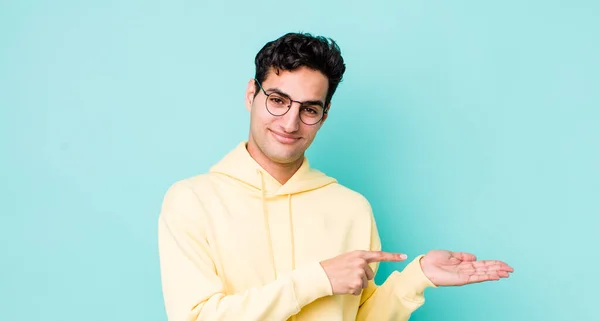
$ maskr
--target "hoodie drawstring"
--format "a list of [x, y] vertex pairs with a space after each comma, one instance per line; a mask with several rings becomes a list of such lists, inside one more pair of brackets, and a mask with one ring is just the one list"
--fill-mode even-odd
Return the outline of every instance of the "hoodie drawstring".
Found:
[[[261, 178], [261, 198], [265, 225], [269, 247], [270, 256], [273, 269], [273, 275], [274, 279], [277, 279], [277, 275], [275, 263], [274, 252], [273, 248], [269, 222], [267, 206], [266, 197], [266, 190], [265, 186], [264, 175], [262, 171], [258, 170]], [[295, 243], [293, 223], [292, 208], [292, 195], [287, 193], [288, 197], [288, 205], [289, 225], [290, 229], [291, 249], [291, 260], [292, 270], [296, 269], [295, 268]], [[296, 319], [296, 315], [294, 315], [288, 320], [295, 321]]]
[[266, 191], [264, 177], [262, 171], [258, 170], [261, 178], [261, 196], [264, 220], [268, 244], [269, 244], [269, 250], [273, 272], [273, 280], [277, 279], [277, 275], [275, 263], [273, 246], [272, 241], [270, 230], [270, 226], [269, 222], [267, 206], [266, 201]]
[[[268, 215], [268, 212], [266, 198], [266, 190], [265, 186], [264, 175], [262, 171], [258, 170], [261, 177], [261, 197], [265, 227], [267, 233], [267, 237], [269, 246], [270, 255], [272, 263], [274, 278], [277, 278], [272, 240]], [[288, 215], [290, 231], [291, 251], [291, 262], [292, 270], [294, 270], [296, 266], [295, 259], [295, 241], [293, 224], [292, 205], [292, 195], [287, 193], [288, 197]]]
[[[292, 200], [291, 194], [288, 194], [288, 208], [290, 232], [291, 244], [291, 261], [292, 265], [291, 269], [294, 270], [295, 268], [295, 244], [294, 231], [293, 224], [292, 207], [291, 198]], [[296, 319], [296, 315], [293, 315], [290, 319], [291, 321], [295, 321]]]
[[295, 244], [294, 231], [293, 224], [292, 207], [291, 198], [292, 200], [291, 194], [288, 194], [288, 207], [290, 232], [291, 244], [291, 252], [292, 250], [291, 256], [292, 270], [296, 269], [295, 268]]

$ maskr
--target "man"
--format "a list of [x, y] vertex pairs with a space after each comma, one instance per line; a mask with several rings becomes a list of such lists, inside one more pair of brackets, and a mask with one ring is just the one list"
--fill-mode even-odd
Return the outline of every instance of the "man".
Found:
[[380, 261], [405, 261], [406, 255], [383, 252], [370, 204], [362, 195], [341, 185], [334, 179], [310, 167], [304, 155], [327, 118], [333, 95], [346, 69], [338, 47], [334, 41], [305, 34], [290, 33], [265, 45], [255, 57], [256, 75], [248, 83], [245, 96], [246, 107], [250, 114], [249, 136], [206, 173], [176, 182], [166, 193], [159, 220], [159, 242], [161, 273], [166, 312], [170, 321], [203, 320], [408, 320], [412, 312], [424, 303], [424, 290], [429, 287], [453, 286], [504, 278], [513, 270], [507, 264], [497, 261], [477, 261], [471, 254], [437, 250], [418, 256], [401, 271], [394, 271], [380, 287], [373, 282]]

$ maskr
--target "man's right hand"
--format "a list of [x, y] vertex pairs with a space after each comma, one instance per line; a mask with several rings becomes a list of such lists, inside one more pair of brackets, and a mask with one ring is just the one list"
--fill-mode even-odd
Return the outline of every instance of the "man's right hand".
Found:
[[369, 263], [386, 261], [393, 262], [398, 262], [406, 260], [406, 254], [401, 254], [378, 251], [361, 251], [359, 250], [345, 253], [330, 259], [320, 262], [329, 279], [333, 290], [333, 294], [350, 294], [357, 295], [361, 294], [362, 290], [368, 286], [368, 281], [374, 278], [373, 270], [369, 267]]

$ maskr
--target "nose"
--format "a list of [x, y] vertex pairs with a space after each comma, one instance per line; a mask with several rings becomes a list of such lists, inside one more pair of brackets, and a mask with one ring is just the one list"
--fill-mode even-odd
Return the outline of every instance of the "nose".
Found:
[[299, 112], [299, 108], [295, 108], [294, 104], [296, 103], [294, 102], [293, 101], [292, 105], [287, 113], [282, 116], [282, 129], [287, 133], [291, 133], [295, 132], [299, 130], [300, 123]]

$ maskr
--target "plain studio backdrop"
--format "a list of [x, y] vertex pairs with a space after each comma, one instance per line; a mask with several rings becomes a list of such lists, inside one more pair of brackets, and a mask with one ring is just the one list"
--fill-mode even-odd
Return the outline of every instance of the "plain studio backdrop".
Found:
[[[265, 43], [293, 30], [332, 37], [340, 43], [348, 70], [334, 98], [330, 116], [308, 154], [311, 164], [368, 197], [374, 208], [385, 250], [417, 255], [436, 248], [473, 252], [481, 259], [503, 259], [516, 269], [511, 279], [469, 286], [426, 290], [426, 304], [414, 313], [411, 320], [491, 321], [504, 320], [597, 320], [600, 214], [600, 5], [595, 1], [301, 1], [14, 1], [0, 4], [0, 202], [0, 320], [93, 321], [165, 321], [157, 253], [157, 219], [164, 194], [172, 182], [204, 172], [247, 136], [249, 116], [243, 104], [246, 83], [254, 74], [253, 57]], [[395, 269], [402, 269], [407, 263], [383, 263], [376, 280], [379, 284]]]

